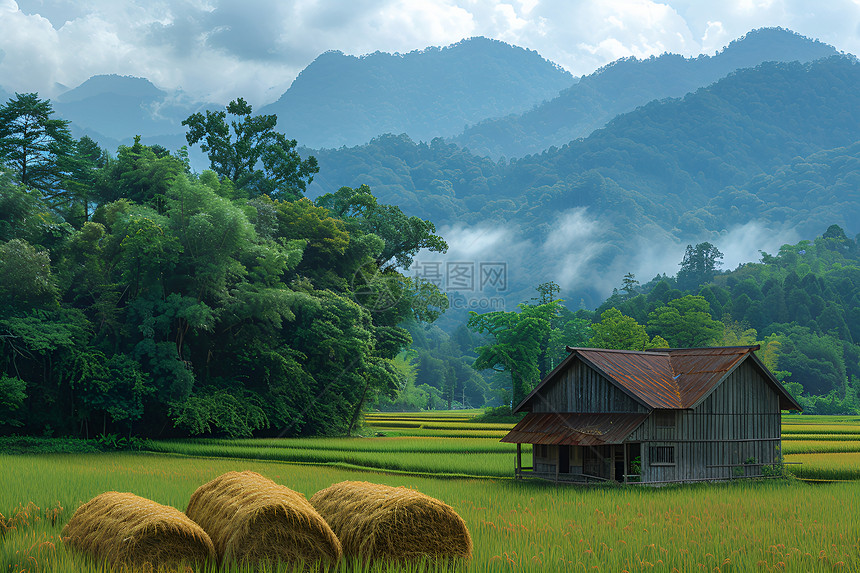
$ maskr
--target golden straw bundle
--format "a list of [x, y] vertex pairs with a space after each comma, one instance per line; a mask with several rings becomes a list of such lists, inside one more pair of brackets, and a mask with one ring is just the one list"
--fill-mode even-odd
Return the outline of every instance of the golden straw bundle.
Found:
[[345, 554], [368, 559], [408, 560], [429, 557], [450, 557], [471, 558], [472, 541], [464, 520], [447, 504], [411, 489], [361, 482], [344, 481], [318, 492], [311, 498], [311, 503], [329, 524], [340, 540]]
[[212, 541], [202, 528], [177, 509], [129, 493], [105, 492], [79, 507], [63, 530], [62, 535], [66, 543], [99, 559], [115, 564], [141, 565], [148, 563], [154, 566], [175, 566], [185, 563], [203, 564], [208, 561], [215, 562], [215, 552]]
[[302, 495], [254, 472], [227, 473], [198, 488], [191, 497], [185, 513], [210, 535], [221, 563], [244, 562], [253, 564], [263, 561], [303, 562], [308, 563], [319, 562], [332, 564], [340, 559], [342, 551], [340, 543], [330, 528]]

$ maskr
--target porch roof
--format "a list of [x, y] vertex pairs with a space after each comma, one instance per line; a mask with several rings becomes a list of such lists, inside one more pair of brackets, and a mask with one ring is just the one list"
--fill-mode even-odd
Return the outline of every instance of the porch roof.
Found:
[[502, 442], [559, 445], [595, 446], [609, 444], [619, 444], [647, 418], [648, 414], [566, 413], [529, 413], [501, 440]]

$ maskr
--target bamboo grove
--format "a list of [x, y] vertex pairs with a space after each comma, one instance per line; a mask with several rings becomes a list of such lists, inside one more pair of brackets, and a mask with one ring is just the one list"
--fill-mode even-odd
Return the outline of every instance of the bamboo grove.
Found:
[[313, 157], [301, 158], [294, 141], [275, 131], [276, 116], [256, 116], [242, 99], [231, 102], [226, 111], [195, 114], [187, 119], [189, 145], [199, 144], [212, 160], [212, 171], [191, 174], [185, 148], [174, 156], [159, 145], [147, 146], [139, 138], [110, 155], [87, 137], [74, 140], [65, 121], [53, 118], [52, 105], [35, 94], [15, 94], [0, 110], [0, 430], [37, 434], [173, 436], [207, 434], [229, 436], [347, 433], [354, 427], [363, 405], [380, 394], [393, 394], [402, 382], [394, 357], [412, 342], [404, 321], [433, 321], [448, 303], [433, 285], [400, 274], [421, 247], [444, 252], [447, 246], [429, 221], [405, 216], [397, 207], [378, 203], [368, 187], [344, 188], [311, 201], [302, 194], [318, 169]]

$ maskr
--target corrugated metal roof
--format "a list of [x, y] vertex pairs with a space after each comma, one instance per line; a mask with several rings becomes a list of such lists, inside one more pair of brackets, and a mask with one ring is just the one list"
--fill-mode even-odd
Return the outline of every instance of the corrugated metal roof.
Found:
[[685, 349], [668, 349], [650, 352], [616, 351], [597, 349], [569, 349], [595, 365], [612, 379], [653, 408], [683, 409], [690, 408], [713, 390], [726, 374], [745, 357], [760, 347], [757, 346]]
[[664, 349], [644, 352], [586, 348], [566, 347], [571, 355], [541, 382], [517, 407], [517, 411], [522, 410], [537, 392], [575, 359], [579, 358], [603, 374], [625, 391], [647, 407], [665, 409], [683, 409], [692, 408], [713, 391], [723, 378], [745, 359], [750, 358], [769, 380], [780, 397], [780, 408], [785, 409], [801, 409], [798, 405], [752, 353], [760, 347], [752, 346], [683, 349]]
[[671, 350], [669, 356], [682, 398], [682, 408], [691, 408], [714, 389], [724, 376], [729, 372], [743, 359], [760, 347], [754, 347], [686, 349]]
[[587, 362], [613, 380], [646, 405], [652, 408], [682, 408], [682, 401], [677, 382], [674, 377], [668, 354], [664, 354], [598, 349], [571, 349]]
[[511, 443], [527, 443], [536, 444], [594, 446], [609, 444], [619, 444], [647, 418], [648, 414], [600, 414], [530, 413], [511, 430], [501, 441]]

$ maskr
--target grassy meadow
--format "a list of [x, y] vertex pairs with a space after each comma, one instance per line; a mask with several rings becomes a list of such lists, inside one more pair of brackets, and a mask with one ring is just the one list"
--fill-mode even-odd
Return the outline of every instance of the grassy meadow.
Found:
[[[515, 449], [492, 436], [475, 436], [473, 431], [498, 432], [494, 427], [482, 430], [466, 418], [427, 413], [420, 415], [369, 415], [364, 434], [375, 437], [294, 439], [164, 441], [153, 446], [158, 451], [81, 454], [0, 455], [0, 515], [0, 571], [103, 571], [105, 567], [65, 548], [60, 538], [61, 529], [81, 503], [106, 490], [128, 491], [183, 510], [195, 487], [229, 470], [254, 470], [309, 497], [317, 491], [342, 480], [361, 480], [413, 488], [449, 503], [466, 520], [474, 540], [474, 558], [455, 567], [462, 571], [722, 571], [860, 571], [860, 482], [859, 419], [785, 419], [784, 446], [787, 461], [803, 461], [788, 468], [805, 478], [854, 481], [812, 485], [793, 479], [650, 488], [611, 486], [580, 488], [511, 480]], [[405, 569], [379, 564], [368, 566], [344, 561], [338, 571], [397, 571]], [[418, 428], [405, 428], [397, 423], [418, 423]], [[428, 434], [440, 430], [450, 435]]]

